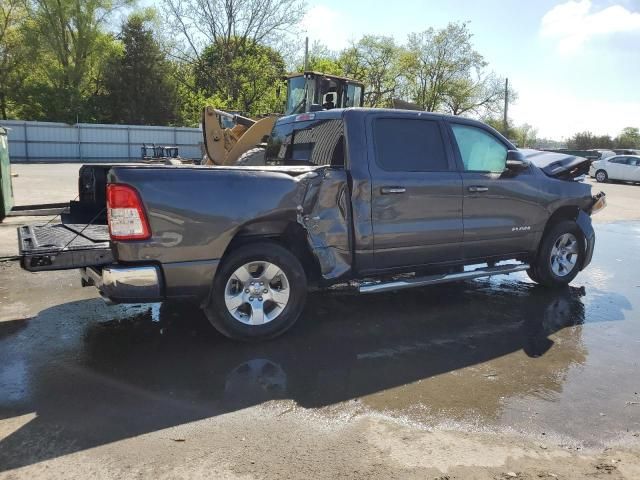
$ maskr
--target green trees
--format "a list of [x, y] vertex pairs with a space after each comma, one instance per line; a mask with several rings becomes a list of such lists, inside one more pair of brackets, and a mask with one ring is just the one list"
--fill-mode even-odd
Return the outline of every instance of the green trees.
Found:
[[15, 115], [19, 107], [13, 94], [20, 86], [25, 76], [25, 70], [27, 58], [27, 51], [25, 43], [23, 26], [27, 19], [27, 11], [22, 0], [4, 0], [0, 5], [0, 118], [7, 119], [9, 114]]
[[276, 85], [285, 74], [285, 65], [280, 53], [272, 48], [250, 41], [245, 41], [242, 47], [236, 46], [243, 40], [236, 38], [224, 43], [220, 41], [205, 48], [193, 68], [196, 89], [209, 96], [217, 98], [219, 105], [225, 108], [254, 114], [274, 112], [279, 108], [276, 92]]
[[[281, 111], [283, 101], [275, 95], [293, 51], [290, 32], [296, 29], [304, 12], [304, 5], [298, 0], [161, 0], [163, 24], [153, 25], [143, 14], [133, 13], [120, 29], [114, 29], [115, 13], [135, 5], [134, 0], [5, 0], [0, 6], [0, 115], [36, 120], [79, 121], [143, 124], [198, 124], [201, 108], [207, 104], [252, 115]], [[365, 84], [364, 102], [366, 106], [387, 107], [397, 98], [415, 103], [425, 110], [478, 115], [498, 112], [503, 98], [502, 80], [486, 70], [487, 62], [473, 47], [467, 24], [453, 23], [442, 29], [410, 34], [405, 45], [398, 44], [394, 38], [368, 34], [340, 52], [331, 52], [317, 42], [312, 47], [308, 61], [308, 69], [355, 78]]]
[[626, 127], [615, 140], [616, 148], [627, 148], [640, 149], [640, 129], [633, 127]]
[[444, 111], [453, 115], [472, 114], [484, 116], [501, 112], [504, 100], [504, 79], [486, 71], [487, 63], [482, 55], [473, 47], [471, 34], [466, 23], [450, 23], [445, 28], [438, 30], [431, 28], [419, 33], [410, 33], [403, 62], [405, 74], [408, 79], [408, 93], [411, 100], [426, 111]]
[[112, 35], [105, 32], [112, 13], [123, 7], [132, 4], [131, 0], [30, 0], [27, 4], [30, 19], [26, 27], [26, 38], [30, 49], [31, 65], [34, 72], [26, 96], [30, 95], [36, 100], [30, 113], [30, 117], [39, 117], [43, 119], [72, 122], [79, 118], [87, 120], [95, 118], [94, 112], [87, 108], [87, 98], [96, 93], [97, 79], [104, 68], [106, 61], [118, 50]]
[[100, 78], [107, 60], [117, 52], [118, 46], [113, 36], [106, 32], [114, 13], [122, 7], [130, 5], [132, 0], [4, 0], [0, 5], [0, 116], [5, 117], [72, 122], [79, 118], [90, 121], [96, 118], [95, 108], [89, 101], [98, 91]]
[[536, 142], [537, 130], [532, 126], [526, 123], [525, 123], [513, 129], [514, 134], [513, 139], [516, 143], [519, 148], [533, 148]]
[[[181, 92], [187, 93], [190, 98], [210, 99], [217, 107], [243, 111], [249, 116], [276, 111], [281, 108], [281, 102], [276, 101], [277, 80], [285, 73], [285, 63], [280, 53], [287, 33], [299, 23], [304, 13], [303, 3], [296, 0], [163, 0], [163, 10], [167, 23], [167, 27], [173, 34], [174, 42], [172, 54], [180, 71], [189, 73], [178, 78]], [[190, 124], [195, 120], [190, 101], [180, 113], [182, 119]]]
[[101, 116], [105, 122], [113, 123], [155, 125], [164, 125], [173, 123], [177, 117], [176, 99], [177, 89], [172, 70], [172, 65], [167, 60], [152, 32], [145, 24], [145, 19], [142, 15], [134, 14], [127, 21], [123, 27], [120, 39], [122, 43], [123, 51], [113, 55], [107, 62], [104, 74], [103, 86], [105, 91], [100, 97]]
[[400, 60], [402, 50], [396, 44], [392, 37], [366, 35], [340, 54], [338, 61], [343, 70], [343, 75], [361, 81], [365, 84], [364, 101], [365, 106], [376, 107], [390, 107], [392, 98], [398, 96], [402, 78]]
[[633, 127], [625, 127], [617, 137], [612, 139], [610, 135], [605, 135], [597, 136], [588, 131], [577, 133], [566, 142], [569, 149], [584, 150], [598, 148], [602, 148], [606, 149], [617, 148], [640, 149], [640, 129]]
[[465, 24], [452, 23], [443, 29], [437, 30], [430, 28], [423, 32], [409, 34], [406, 59], [407, 75], [410, 80], [410, 94], [414, 102], [426, 111], [436, 111], [446, 106], [448, 98], [452, 95], [457, 96], [456, 105], [465, 97], [469, 96], [468, 90], [473, 83], [471, 78], [472, 72], [479, 71], [485, 67], [486, 63], [483, 58], [473, 47], [471, 43], [471, 35]]
[[[204, 105], [240, 111], [251, 116], [281, 111], [284, 99], [276, 97], [280, 81], [287, 70], [298, 71], [303, 69], [302, 46], [295, 36], [305, 10], [302, 0], [160, 0], [161, 15], [135, 11], [137, 0], [0, 0], [0, 117], [38, 120], [198, 126]], [[353, 78], [365, 83], [364, 102], [367, 107], [390, 107], [394, 98], [413, 103], [425, 110], [484, 118], [509, 138], [526, 147], [534, 144], [536, 130], [528, 125], [502, 125], [505, 80], [490, 70], [487, 60], [476, 50], [468, 23], [451, 23], [443, 28], [430, 28], [408, 35], [406, 42], [382, 35], [366, 35], [335, 53], [316, 41], [312, 46], [308, 60], [308, 69]], [[640, 131], [629, 126], [616, 139], [606, 136], [596, 137], [585, 131], [568, 140], [575, 148], [640, 148]], [[123, 25], [118, 24], [123, 13], [130, 14]], [[510, 90], [509, 97], [513, 102], [516, 93]]]

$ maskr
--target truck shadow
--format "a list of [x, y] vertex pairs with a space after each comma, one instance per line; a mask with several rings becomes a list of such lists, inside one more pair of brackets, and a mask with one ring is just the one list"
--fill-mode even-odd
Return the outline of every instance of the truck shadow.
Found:
[[[250, 345], [233, 343], [215, 332], [197, 308], [184, 305], [117, 307], [119, 320], [99, 321], [108, 311], [97, 299], [68, 303], [43, 311], [25, 327], [10, 322], [5, 333], [0, 326], [0, 418], [14, 418], [35, 412], [35, 416], [0, 441], [0, 472], [86, 449], [279, 399], [292, 400], [304, 408], [319, 408], [410, 384], [516, 353], [518, 366], [540, 361], [530, 374], [516, 371], [494, 381], [491, 393], [482, 397], [484, 415], [499, 416], [502, 398], [544, 391], [559, 391], [570, 366], [584, 363], [588, 353], [582, 339], [585, 318], [584, 289], [571, 287], [552, 292], [527, 283], [493, 279], [403, 292], [365, 296], [326, 294], [312, 295], [300, 323], [284, 336], [268, 343]], [[606, 293], [611, 306], [597, 321], [620, 321], [631, 306], [624, 296]], [[416, 387], [409, 402], [445, 403], [431, 388], [422, 391]], [[464, 396], [473, 374], [442, 397]], [[549, 363], [544, 357], [553, 348], [562, 349], [562, 354]], [[551, 336], [562, 333], [562, 345], [555, 346]], [[462, 408], [477, 408], [472, 399]]]

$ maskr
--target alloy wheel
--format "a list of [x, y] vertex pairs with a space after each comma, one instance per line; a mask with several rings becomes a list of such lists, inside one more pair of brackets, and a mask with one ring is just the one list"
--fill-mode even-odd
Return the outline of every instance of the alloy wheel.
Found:
[[550, 260], [551, 268], [554, 274], [559, 277], [563, 277], [568, 275], [576, 268], [579, 252], [579, 245], [575, 236], [571, 233], [566, 233], [559, 236], [555, 242], [551, 250]]
[[274, 263], [263, 261], [257, 261], [247, 263], [236, 269], [227, 281], [224, 294], [225, 305], [230, 315], [242, 323], [249, 325], [260, 325], [268, 323], [276, 319], [286, 307], [290, 298], [290, 286], [288, 278], [282, 269]]

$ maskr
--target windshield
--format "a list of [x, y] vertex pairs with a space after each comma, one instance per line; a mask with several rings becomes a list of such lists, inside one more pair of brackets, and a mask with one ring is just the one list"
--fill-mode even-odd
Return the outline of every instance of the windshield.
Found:
[[296, 77], [293, 77], [288, 80], [287, 93], [287, 103], [285, 113], [285, 115], [300, 113], [304, 112], [305, 108], [306, 87], [305, 89], [306, 82], [304, 76], [300, 76]]

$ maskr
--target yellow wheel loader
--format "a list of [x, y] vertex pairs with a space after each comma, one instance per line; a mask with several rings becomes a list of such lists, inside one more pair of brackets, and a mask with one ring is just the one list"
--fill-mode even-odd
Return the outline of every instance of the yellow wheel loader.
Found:
[[[271, 115], [255, 120], [236, 114], [219, 110], [207, 105], [202, 114], [202, 128], [206, 153], [202, 161], [202, 165], [265, 165], [265, 146], [274, 125], [279, 115]], [[363, 105], [364, 85], [356, 80], [311, 71], [285, 76], [287, 91], [284, 116], [336, 108], [358, 107]]]

